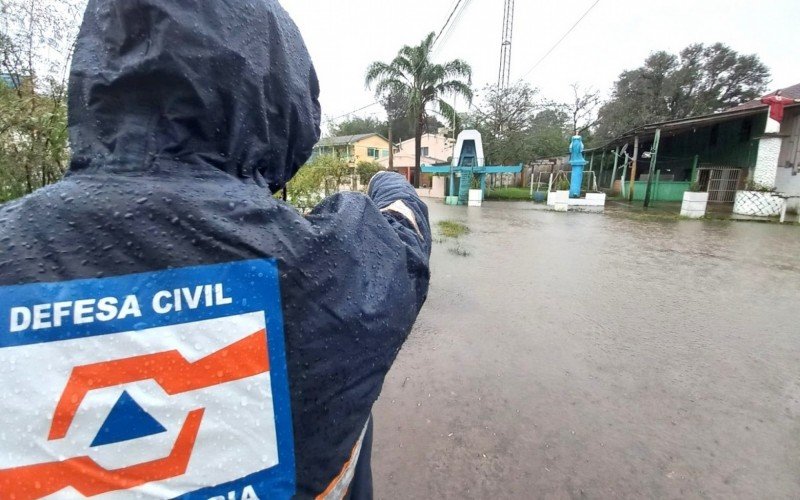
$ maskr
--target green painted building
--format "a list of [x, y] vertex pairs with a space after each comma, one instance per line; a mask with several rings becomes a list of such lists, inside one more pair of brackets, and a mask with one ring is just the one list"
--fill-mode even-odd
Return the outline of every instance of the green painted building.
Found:
[[[684, 193], [695, 182], [710, 193], [710, 202], [733, 203], [737, 190], [743, 189], [764, 156], [759, 161], [759, 147], [764, 148], [764, 140], [775, 136], [765, 132], [768, 114], [767, 107], [756, 100], [719, 113], [647, 125], [640, 127], [605, 145], [588, 152], [593, 158], [590, 163], [601, 187], [637, 201], [644, 201], [649, 183], [651, 201], [681, 201]], [[633, 153], [638, 142], [638, 153], [634, 168]], [[630, 191], [632, 177], [634, 181], [632, 196]], [[770, 168], [780, 168], [777, 164]]]

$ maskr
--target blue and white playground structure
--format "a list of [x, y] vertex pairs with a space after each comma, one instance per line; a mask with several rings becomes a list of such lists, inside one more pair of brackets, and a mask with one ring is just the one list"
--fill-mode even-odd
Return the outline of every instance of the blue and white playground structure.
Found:
[[[486, 193], [486, 174], [503, 174], [508, 173], [517, 174], [522, 172], [523, 165], [509, 166], [485, 166], [481, 134], [476, 130], [465, 130], [459, 134], [455, 147], [451, 166], [421, 166], [422, 173], [432, 174], [449, 174], [449, 194], [446, 198], [446, 204], [471, 205], [479, 206]], [[480, 191], [479, 199], [475, 199], [478, 190]]]

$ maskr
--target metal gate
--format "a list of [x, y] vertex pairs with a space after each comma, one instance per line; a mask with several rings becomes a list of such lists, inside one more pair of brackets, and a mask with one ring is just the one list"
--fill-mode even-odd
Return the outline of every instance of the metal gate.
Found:
[[739, 187], [742, 171], [742, 169], [730, 167], [709, 167], [698, 169], [698, 182], [702, 188], [709, 193], [709, 202], [724, 203], [734, 203], [736, 192]]

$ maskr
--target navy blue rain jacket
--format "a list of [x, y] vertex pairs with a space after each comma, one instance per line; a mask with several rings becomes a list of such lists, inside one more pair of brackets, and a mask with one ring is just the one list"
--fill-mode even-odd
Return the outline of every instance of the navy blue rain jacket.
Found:
[[[308, 159], [319, 134], [318, 80], [298, 29], [276, 0], [90, 0], [76, 47], [69, 85], [69, 130], [73, 159], [64, 180], [0, 208], [0, 286], [101, 277], [270, 257], [278, 260], [289, 370], [299, 497], [319, 495], [341, 470], [362, 431], [388, 371], [427, 296], [431, 239], [426, 207], [400, 175], [382, 172], [374, 179], [368, 196], [349, 192], [333, 195], [306, 217], [273, 197]], [[385, 209], [400, 200], [408, 210]]]

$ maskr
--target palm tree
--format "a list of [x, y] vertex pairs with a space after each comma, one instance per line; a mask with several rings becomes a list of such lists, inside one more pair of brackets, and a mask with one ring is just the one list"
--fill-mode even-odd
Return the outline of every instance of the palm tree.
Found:
[[409, 118], [413, 119], [415, 124], [415, 168], [413, 174], [413, 184], [419, 187], [419, 171], [421, 156], [421, 140], [425, 125], [427, 109], [430, 104], [438, 106], [438, 111], [452, 122], [455, 113], [453, 108], [445, 101], [446, 97], [460, 96], [471, 102], [473, 95], [470, 85], [472, 73], [470, 65], [459, 59], [442, 64], [436, 64], [429, 60], [436, 33], [430, 33], [418, 46], [403, 46], [391, 63], [375, 62], [370, 65], [367, 71], [365, 81], [367, 88], [374, 88], [376, 96], [380, 98], [389, 95], [402, 95], [407, 97]]

